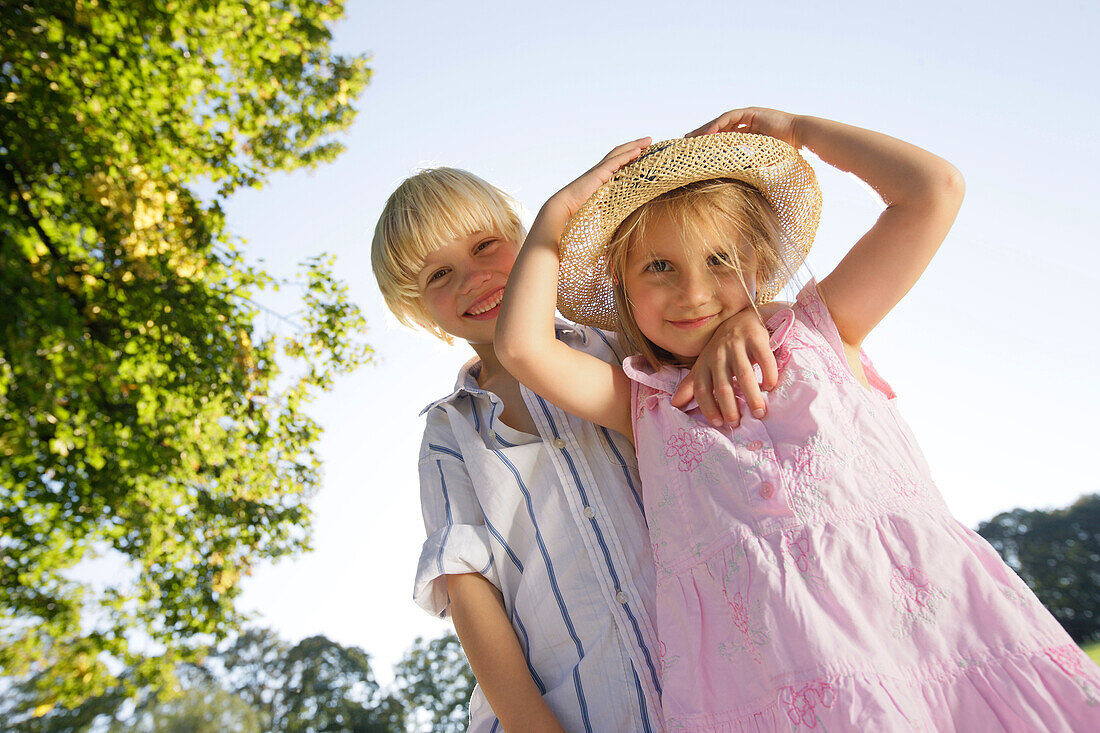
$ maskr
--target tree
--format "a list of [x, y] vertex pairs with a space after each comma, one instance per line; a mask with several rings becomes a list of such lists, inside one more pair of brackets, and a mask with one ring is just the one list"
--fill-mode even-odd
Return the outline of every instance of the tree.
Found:
[[149, 694], [132, 713], [106, 727], [107, 733], [262, 733], [261, 715], [240, 697], [223, 688], [217, 680], [200, 667], [184, 665], [181, 673], [182, 690], [166, 695]]
[[[15, 685], [0, 704], [0, 729], [17, 733], [47, 733], [101, 731], [112, 733], [202, 733], [206, 731], [309, 733], [324, 731], [351, 733], [399, 733], [405, 730], [405, 706], [399, 698], [383, 691], [377, 683], [367, 655], [357, 647], [346, 647], [319, 635], [292, 646], [267, 629], [249, 628], [209, 650], [200, 662], [179, 664], [172, 680], [159, 686], [146, 685], [127, 694], [124, 684], [70, 708], [59, 705], [37, 716], [27, 712], [34, 699], [33, 685]], [[134, 672], [127, 670], [121, 676], [129, 679]]]
[[460, 643], [453, 632], [429, 641], [419, 638], [394, 670], [398, 697], [404, 702], [410, 718], [423, 725], [420, 729], [458, 733], [466, 729], [468, 722], [468, 705], [476, 682]]
[[[241, 622], [234, 606], [239, 580], [257, 562], [298, 552], [308, 547], [309, 499], [318, 484], [317, 426], [303, 410], [313, 395], [371, 357], [360, 337], [364, 321], [322, 256], [303, 264], [303, 314], [279, 334], [257, 328], [258, 297], [277, 282], [246, 262], [225, 225], [221, 203], [240, 186], [260, 186], [270, 172], [330, 161], [342, 148], [331, 136], [351, 123], [351, 101], [370, 79], [365, 58], [334, 55], [329, 26], [344, 14], [341, 0], [178, 0], [1, 2], [0, 40], [0, 628], [0, 671], [36, 688], [42, 714], [58, 703], [72, 707], [116, 688], [154, 685]], [[108, 579], [91, 583], [79, 563], [97, 557], [109, 562]], [[110, 671], [120, 664], [133, 674], [124, 680]]]
[[1085, 495], [1068, 508], [1051, 511], [1015, 509], [981, 523], [977, 531], [992, 544], [1005, 560], [1021, 577], [1075, 641], [1080, 643], [1100, 640], [1100, 494]]
[[313, 636], [297, 644], [282, 661], [281, 675], [285, 683], [275, 698], [275, 729], [289, 733], [318, 733], [322, 731], [348, 731], [356, 733], [396, 733], [404, 729], [405, 711], [400, 702], [387, 695], [382, 694], [370, 668], [368, 656], [358, 647], [344, 647], [322, 636]]

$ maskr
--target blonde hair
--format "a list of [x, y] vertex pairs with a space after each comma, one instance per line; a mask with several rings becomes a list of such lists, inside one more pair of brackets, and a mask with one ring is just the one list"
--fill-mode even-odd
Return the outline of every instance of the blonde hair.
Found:
[[768, 280], [786, 265], [782, 258], [780, 222], [774, 210], [760, 191], [751, 185], [735, 179], [713, 179], [694, 183], [666, 192], [635, 209], [612, 234], [607, 247], [607, 258], [612, 277], [616, 311], [624, 341], [631, 350], [644, 356], [653, 369], [661, 365], [690, 366], [649, 340], [639, 329], [625, 286], [627, 254], [645, 240], [647, 231], [660, 219], [671, 221], [685, 241], [728, 243], [728, 267], [735, 271], [747, 292], [756, 292], [749, 285], [742, 268], [742, 258], [750, 251], [755, 259], [755, 271], [751, 273], [754, 283]]
[[519, 205], [511, 196], [475, 175], [464, 170], [446, 167], [438, 167], [421, 171], [403, 181], [388, 199], [376, 226], [371, 253], [372, 268], [386, 304], [401, 323], [412, 328], [421, 328], [449, 343], [453, 342], [452, 336], [438, 327], [424, 307], [418, 283], [418, 276], [427, 256], [448, 242], [481, 231], [492, 233], [521, 244], [526, 233], [519, 216]]

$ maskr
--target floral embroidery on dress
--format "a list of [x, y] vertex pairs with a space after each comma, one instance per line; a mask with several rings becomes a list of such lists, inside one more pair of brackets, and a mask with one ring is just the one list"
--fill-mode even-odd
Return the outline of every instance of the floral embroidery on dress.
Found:
[[890, 584], [894, 598], [893, 607], [901, 615], [900, 627], [895, 633], [896, 637], [909, 635], [919, 621], [932, 625], [943, 600], [948, 597], [946, 593], [931, 583], [925, 573], [915, 567], [899, 566], [894, 569]]
[[763, 622], [762, 604], [758, 599], [750, 608], [739, 591], [732, 596], [726, 595], [726, 599], [730, 609], [733, 622], [740, 633], [740, 639], [719, 643], [718, 652], [730, 662], [738, 663], [738, 654], [747, 653], [758, 663], [762, 663], [762, 658], [758, 648], [770, 643], [770, 636]]
[[784, 533], [784, 549], [787, 555], [793, 560], [796, 567], [803, 576], [807, 584], [817, 590], [824, 590], [827, 586], [825, 579], [818, 570], [819, 565], [817, 556], [811, 552], [810, 540], [808, 531], [804, 529], [789, 530]]
[[1097, 693], [1090, 680], [1086, 678], [1085, 667], [1087, 657], [1084, 651], [1074, 644], [1059, 646], [1046, 649], [1044, 653], [1064, 672], [1070, 676], [1083, 693], [1088, 704], [1094, 706], [1100, 703]]
[[704, 453], [713, 445], [715, 440], [713, 434], [706, 428], [698, 427], [682, 428], [674, 434], [670, 436], [666, 443], [666, 457], [678, 460], [678, 467], [681, 472], [689, 472], [702, 461]]
[[834, 448], [824, 443], [818, 435], [813, 435], [806, 445], [795, 448], [792, 452], [792, 464], [783, 470], [790, 493], [791, 507], [799, 521], [807, 521], [817, 513], [825, 497], [819, 487], [820, 483], [829, 479], [839, 467]]
[[809, 538], [805, 530], [799, 533], [796, 529], [784, 533], [787, 540], [787, 552], [794, 561], [796, 566], [801, 573], [805, 573], [809, 572], [810, 562], [815, 557], [810, 554]]
[[665, 642], [659, 640], [658, 645], [658, 654], [662, 677], [665, 677], [668, 670], [675, 666], [679, 661], [679, 655], [669, 654]]
[[812, 359], [820, 362], [829, 381], [836, 385], [842, 385], [848, 382], [850, 371], [846, 364], [841, 364], [839, 356], [827, 342], [823, 344], [818, 340], [826, 340], [824, 333], [816, 334], [808, 330], [800, 323], [796, 322], [796, 326], [792, 328], [784, 344], [776, 353], [777, 367], [780, 371], [790, 362], [793, 351], [797, 349], [807, 350], [813, 354]]
[[638, 390], [635, 408], [635, 421], [641, 421], [648, 411], [653, 410], [658, 401], [660, 393], [657, 389], [645, 384], [637, 384], [637, 390]]
[[666, 541], [661, 540], [661, 532], [656, 527], [650, 526], [651, 545], [654, 561], [655, 569], [666, 577], [672, 575], [672, 571], [666, 566], [661, 557], [662, 553], [661, 548], [667, 545]]
[[1013, 603], [1020, 605], [1025, 605], [1029, 600], [1028, 596], [1015, 589], [1007, 587], [1002, 587], [1001, 592], [1005, 599]]
[[799, 688], [788, 686], [781, 688], [779, 692], [779, 702], [797, 731], [802, 726], [809, 729], [816, 729], [820, 723], [824, 731], [824, 726], [818, 714], [818, 708], [831, 709], [837, 700], [836, 692], [831, 684], [823, 679], [818, 679]]
[[891, 469], [887, 474], [889, 483], [895, 494], [908, 499], [915, 499], [923, 493], [920, 483], [908, 475], [902, 473], [895, 469]]

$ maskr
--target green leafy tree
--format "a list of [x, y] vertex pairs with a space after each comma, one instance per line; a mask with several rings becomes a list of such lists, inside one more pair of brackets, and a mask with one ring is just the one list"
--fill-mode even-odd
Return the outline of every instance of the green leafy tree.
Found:
[[368, 655], [357, 647], [345, 647], [322, 636], [314, 636], [299, 642], [282, 660], [280, 673], [283, 683], [274, 700], [274, 729], [288, 733], [319, 733], [323, 731], [347, 731], [351, 733], [398, 733], [404, 730], [405, 710], [399, 701], [381, 692], [370, 667]]
[[251, 628], [243, 631], [207, 657], [201, 665], [211, 676], [220, 680], [222, 687], [259, 712], [263, 729], [288, 733], [310, 733], [314, 731], [352, 731], [358, 733], [380, 733], [404, 731], [405, 711], [401, 701], [381, 691], [370, 665], [368, 655], [359, 648], [343, 646], [322, 636], [311, 637], [291, 646], [270, 630]]
[[[181, 689], [167, 694], [148, 694], [132, 713], [105, 726], [106, 733], [260, 733], [265, 730], [261, 723], [261, 715], [244, 700], [223, 687], [216, 678], [200, 667], [185, 664], [180, 675]], [[121, 711], [121, 707], [115, 710], [116, 717]]]
[[985, 537], [1027, 584], [1074, 640], [1080, 643], [1100, 640], [1100, 494], [1085, 495], [1068, 508], [1051, 511], [1015, 509], [998, 515], [980, 525], [977, 532]]
[[418, 725], [418, 729], [454, 733], [465, 731], [468, 723], [468, 706], [476, 681], [457, 637], [452, 632], [430, 641], [419, 637], [394, 670], [397, 695], [404, 703], [410, 719]]
[[[46, 733], [104, 731], [111, 733], [201, 733], [214, 731], [304, 733], [326, 731], [350, 733], [402, 733], [405, 729], [405, 706], [401, 699], [380, 689], [366, 654], [356, 647], [346, 647], [319, 635], [292, 646], [267, 629], [249, 628], [212, 649], [197, 663], [180, 663], [173, 678], [156, 687], [149, 685], [130, 691], [120, 684], [104, 695], [93, 697], [71, 708], [58, 705], [36, 717], [27, 706], [36, 699], [33, 684], [13, 685], [0, 706], [0, 729], [17, 733]], [[131, 669], [121, 675], [130, 678]]]
[[[309, 499], [318, 484], [317, 426], [303, 410], [313, 395], [371, 357], [360, 337], [364, 321], [322, 256], [303, 265], [304, 314], [280, 333], [257, 329], [258, 300], [273, 278], [245, 262], [225, 224], [221, 202], [241, 186], [259, 186], [270, 172], [327, 162], [341, 150], [332, 136], [353, 120], [351, 102], [370, 78], [365, 59], [332, 53], [330, 26], [344, 14], [341, 0], [132, 0], [44, 0], [33, 3], [0, 0], [0, 428], [0, 671], [37, 690], [36, 714], [108, 694], [118, 685], [155, 687], [180, 664], [241, 623], [234, 606], [239, 579], [259, 561], [293, 554], [308, 547]], [[103, 557], [112, 569], [93, 584], [82, 561]], [[110, 672], [120, 665], [132, 673], [125, 680]]]

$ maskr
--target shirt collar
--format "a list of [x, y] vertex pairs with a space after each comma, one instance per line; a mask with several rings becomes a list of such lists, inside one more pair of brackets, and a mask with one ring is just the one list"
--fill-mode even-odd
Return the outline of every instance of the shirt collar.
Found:
[[[461, 368], [457, 377], [454, 392], [429, 404], [421, 410], [420, 416], [437, 407], [452, 403], [464, 396], [499, 401], [499, 397], [493, 393], [483, 389], [478, 385], [477, 378], [480, 372], [481, 364], [479, 358], [474, 357]], [[575, 334], [583, 343], [587, 341], [586, 334], [574, 325], [560, 318], [555, 319], [555, 332], [558, 340], [570, 341], [570, 335]]]

